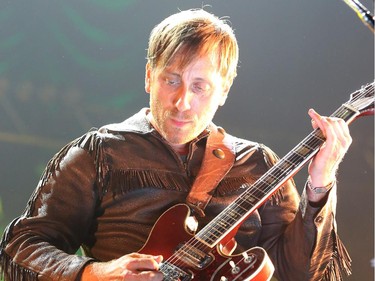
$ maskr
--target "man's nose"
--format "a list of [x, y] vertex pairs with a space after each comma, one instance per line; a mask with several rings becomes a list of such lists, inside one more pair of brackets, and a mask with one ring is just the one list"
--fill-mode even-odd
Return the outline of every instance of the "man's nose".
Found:
[[176, 108], [180, 111], [182, 112], [190, 109], [191, 107], [191, 100], [193, 95], [192, 94], [186, 87], [181, 87], [178, 92], [176, 96], [175, 103]]

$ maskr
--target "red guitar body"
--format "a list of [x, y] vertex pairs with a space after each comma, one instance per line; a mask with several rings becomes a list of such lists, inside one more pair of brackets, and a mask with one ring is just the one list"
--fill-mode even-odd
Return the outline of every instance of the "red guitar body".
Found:
[[[201, 258], [201, 262], [191, 263], [191, 260], [186, 261], [183, 257], [179, 257], [179, 255], [185, 256], [187, 252], [179, 253], [182, 245], [190, 244], [195, 235], [188, 233], [185, 222], [190, 213], [189, 206], [182, 204], [173, 207], [166, 211], [158, 220], [153, 228], [147, 241], [140, 253], [156, 255], [163, 255], [165, 263], [171, 264], [171, 268], [165, 272], [161, 269], [165, 276], [164, 280], [179, 280], [183, 281], [187, 280], [212, 281], [238, 280], [265, 281], [270, 280], [274, 271], [273, 265], [264, 249], [257, 247], [251, 249], [241, 254], [235, 255], [227, 255], [223, 254], [222, 250], [224, 246], [220, 244], [213, 248], [204, 247], [194, 253], [197, 259]], [[177, 272], [181, 271], [184, 273], [180, 274], [175, 272], [175, 267]], [[187, 247], [190, 250], [193, 245]], [[167, 272], [172, 269], [173, 272]]]

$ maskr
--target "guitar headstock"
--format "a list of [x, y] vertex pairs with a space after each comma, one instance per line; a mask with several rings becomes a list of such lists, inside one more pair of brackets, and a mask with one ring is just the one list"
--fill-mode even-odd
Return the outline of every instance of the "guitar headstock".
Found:
[[353, 108], [359, 112], [358, 116], [367, 115], [373, 115], [374, 113], [374, 82], [372, 82], [361, 87], [361, 89], [360, 89], [355, 92], [351, 94], [350, 99], [346, 104]]

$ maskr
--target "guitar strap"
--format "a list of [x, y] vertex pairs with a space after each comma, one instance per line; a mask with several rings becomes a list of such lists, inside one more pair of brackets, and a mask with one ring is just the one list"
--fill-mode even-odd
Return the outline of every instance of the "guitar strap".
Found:
[[214, 126], [209, 127], [211, 131], [208, 137], [202, 162], [201, 167], [189, 193], [186, 199], [187, 204], [199, 215], [203, 218], [205, 216], [204, 211], [212, 196], [214, 190], [220, 182], [233, 166], [235, 159], [233, 144], [226, 135], [224, 129]]

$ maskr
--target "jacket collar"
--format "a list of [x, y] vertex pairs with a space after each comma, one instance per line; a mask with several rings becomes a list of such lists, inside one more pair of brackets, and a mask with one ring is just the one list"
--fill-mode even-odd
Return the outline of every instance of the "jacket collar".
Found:
[[146, 117], [147, 113], [149, 112], [149, 108], [142, 108], [140, 111], [129, 118], [120, 123], [115, 123], [104, 126], [104, 127], [107, 131], [116, 132], [134, 132], [144, 134], [150, 133], [154, 131], [156, 131], [150, 123]]

